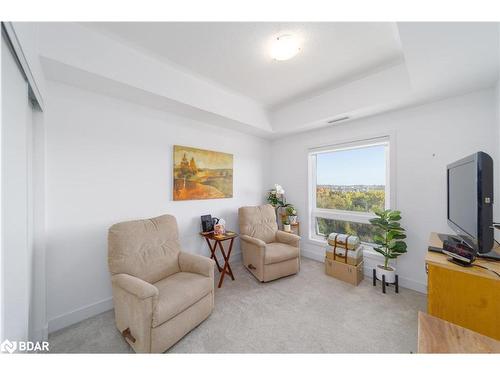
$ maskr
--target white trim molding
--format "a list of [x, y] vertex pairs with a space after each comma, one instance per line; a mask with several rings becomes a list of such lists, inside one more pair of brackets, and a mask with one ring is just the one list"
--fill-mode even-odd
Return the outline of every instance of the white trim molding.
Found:
[[[363, 251], [364, 265], [364, 277], [372, 280], [372, 271], [375, 266], [383, 261], [383, 257], [374, 251], [369, 249], [367, 245], [361, 245], [365, 247]], [[325, 249], [326, 245], [315, 244], [307, 242], [301, 251], [301, 255], [306, 258], [314, 260], [319, 262], [324, 263], [325, 259]], [[427, 285], [418, 281], [399, 275], [399, 282], [400, 286], [409, 289], [425, 294], [427, 294]]]
[[[113, 309], [112, 297], [110, 297], [105, 299], [74, 310], [50, 319], [47, 326], [43, 331], [37, 334], [47, 338], [47, 333], [52, 333], [102, 313]], [[235, 265], [241, 264], [242, 260], [241, 251], [238, 251], [231, 255], [230, 264]]]
[[317, 234], [316, 221], [316, 217], [367, 224], [369, 224], [369, 219], [374, 218], [374, 214], [370, 212], [357, 212], [334, 209], [317, 209], [316, 200], [317, 177], [316, 172], [316, 155], [331, 152], [357, 149], [381, 145], [385, 145], [385, 174], [385, 209], [391, 208], [395, 209], [397, 205], [396, 201], [395, 150], [395, 131], [388, 131], [381, 134], [374, 134], [347, 140], [336, 140], [336, 142], [308, 148], [308, 190], [307, 195], [309, 223], [307, 237], [310, 240], [321, 240], [321, 236]]
[[45, 110], [44, 109], [44, 103], [42, 95], [31, 70], [29, 64], [18, 37], [12, 24], [12, 22], [2, 22], [3, 29], [5, 32], [14, 54], [17, 59], [21, 69], [25, 76], [29, 86], [31, 93], [33, 97], [37, 103], [41, 111]]
[[95, 316], [99, 314], [113, 309], [113, 304], [112, 297], [108, 298], [100, 301], [77, 309], [70, 312], [50, 319], [48, 323], [48, 330], [49, 334], [72, 325], [80, 322], [88, 318]]

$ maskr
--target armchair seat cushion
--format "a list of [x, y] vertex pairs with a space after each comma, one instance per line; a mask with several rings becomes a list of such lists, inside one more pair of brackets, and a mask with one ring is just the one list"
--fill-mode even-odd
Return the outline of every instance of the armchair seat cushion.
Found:
[[188, 272], [178, 272], [154, 284], [157, 288], [159, 292], [159, 296], [157, 306], [153, 313], [153, 319], [152, 326], [156, 327], [167, 321], [184, 311], [207, 295], [213, 291], [213, 279], [202, 275]]
[[287, 244], [276, 242], [266, 244], [266, 248], [264, 262], [265, 265], [272, 264], [282, 262], [290, 259], [299, 258], [299, 248], [291, 246]]

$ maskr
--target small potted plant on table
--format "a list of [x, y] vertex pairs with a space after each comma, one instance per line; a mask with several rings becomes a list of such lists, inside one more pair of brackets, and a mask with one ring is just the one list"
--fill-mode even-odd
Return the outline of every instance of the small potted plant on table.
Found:
[[287, 217], [283, 222], [283, 230], [286, 232], [291, 232], [291, 227], [290, 222]]
[[288, 205], [286, 209], [286, 212], [287, 214], [291, 225], [293, 225], [297, 223], [297, 212], [296, 208], [292, 205]]
[[385, 260], [383, 265], [381, 264], [376, 266], [376, 278], [381, 281], [384, 274], [386, 283], [395, 283], [396, 268], [389, 264], [390, 259], [395, 259], [402, 254], [407, 253], [407, 244], [403, 241], [406, 237], [404, 228], [402, 228], [399, 222], [401, 219], [401, 211], [385, 210], [383, 211], [374, 211], [378, 218], [370, 219], [370, 223], [376, 227], [379, 228], [381, 233], [374, 236], [374, 241], [378, 246], [373, 249], [382, 255], [383, 255]]

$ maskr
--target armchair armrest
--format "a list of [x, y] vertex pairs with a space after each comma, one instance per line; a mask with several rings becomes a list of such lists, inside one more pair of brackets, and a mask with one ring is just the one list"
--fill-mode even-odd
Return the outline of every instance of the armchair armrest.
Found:
[[276, 238], [277, 242], [278, 242], [290, 245], [294, 247], [299, 247], [300, 237], [300, 236], [290, 233], [279, 230], [276, 233]]
[[193, 254], [185, 252], [179, 252], [179, 266], [182, 272], [187, 272], [196, 273], [207, 277], [214, 278], [214, 273], [215, 261], [207, 257]]
[[264, 248], [266, 245], [266, 244], [263, 240], [253, 237], [247, 236], [249, 235], [240, 235], [240, 240], [241, 240], [256, 246], [260, 248]]
[[111, 277], [112, 283], [120, 288], [142, 300], [151, 297], [157, 297], [159, 293], [158, 289], [153, 285], [143, 280], [133, 276], [126, 274], [116, 274]]

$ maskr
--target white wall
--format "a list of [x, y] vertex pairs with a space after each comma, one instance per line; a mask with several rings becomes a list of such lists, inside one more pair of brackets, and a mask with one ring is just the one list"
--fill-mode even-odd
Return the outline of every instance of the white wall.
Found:
[[[495, 171], [495, 183], [497, 188], [494, 193], [494, 203], [493, 222], [500, 222], [500, 162], [497, 161]], [[496, 104], [496, 113], [497, 131], [496, 135], [498, 143], [497, 150], [499, 158], [500, 160], [500, 78], [496, 84]], [[500, 38], [498, 41], [498, 52], [497, 66], [500, 66]], [[495, 239], [500, 242], [500, 230], [495, 230]], [[500, 24], [497, 24], [497, 31], [500, 36]]]
[[[401, 210], [403, 217], [402, 224], [407, 229], [408, 239], [408, 252], [398, 260], [398, 270], [402, 284], [418, 290], [425, 291], [426, 277], [424, 266], [424, 259], [427, 249], [427, 239], [431, 231], [453, 233], [447, 225], [446, 214], [446, 165], [455, 160], [481, 150], [490, 154], [498, 166], [500, 162], [497, 155], [498, 143], [494, 89], [490, 89], [437, 102], [337, 125], [320, 130], [295, 135], [272, 142], [272, 182], [282, 184], [287, 193], [287, 201], [297, 205], [302, 223], [302, 234], [305, 239], [309, 225], [307, 202], [307, 153], [309, 148], [321, 145], [334, 144], [340, 141], [362, 139], [373, 135], [394, 132], [395, 136], [392, 152], [396, 152], [396, 194], [397, 208]], [[321, 260], [325, 253], [323, 248], [304, 241], [303, 254]], [[499, 197], [499, 185], [495, 190]]]
[[[264, 201], [266, 185], [266, 173], [269, 162], [270, 142], [259, 138], [206, 125], [116, 99], [55, 82], [49, 82], [47, 89], [45, 126], [47, 131], [47, 278], [49, 331], [53, 331], [97, 313], [111, 308], [111, 290], [107, 262], [107, 231], [109, 226], [119, 221], [150, 217], [167, 213], [175, 215], [178, 221], [182, 246], [186, 251], [208, 255], [208, 250], [198, 233], [200, 229], [200, 215], [209, 214], [226, 219], [229, 228], [237, 230], [237, 210], [239, 206], [260, 204]], [[174, 144], [191, 146], [226, 152], [234, 154], [234, 198], [226, 199], [173, 202], [172, 197], [172, 156]], [[237, 259], [239, 250], [239, 244], [234, 250]]]
[[[495, 92], [496, 118], [497, 127], [496, 131], [497, 147], [497, 153], [498, 157], [494, 166], [494, 172], [495, 176], [494, 181], [496, 188], [494, 192], [493, 220], [495, 222], [500, 222], [500, 80], [496, 86]], [[500, 230], [495, 230], [495, 239], [500, 242]]]
[[[496, 165], [494, 165], [494, 172], [495, 176], [494, 181], [496, 188], [494, 192], [493, 219], [494, 222], [500, 222], [500, 79], [496, 82], [495, 93], [496, 119], [497, 127], [496, 131], [497, 147], [497, 153], [498, 157]], [[498, 44], [497, 66], [500, 66], [500, 38]], [[495, 239], [500, 242], [500, 230], [494, 230], [495, 234]], [[500, 35], [500, 24], [497, 24], [498, 35]]]

